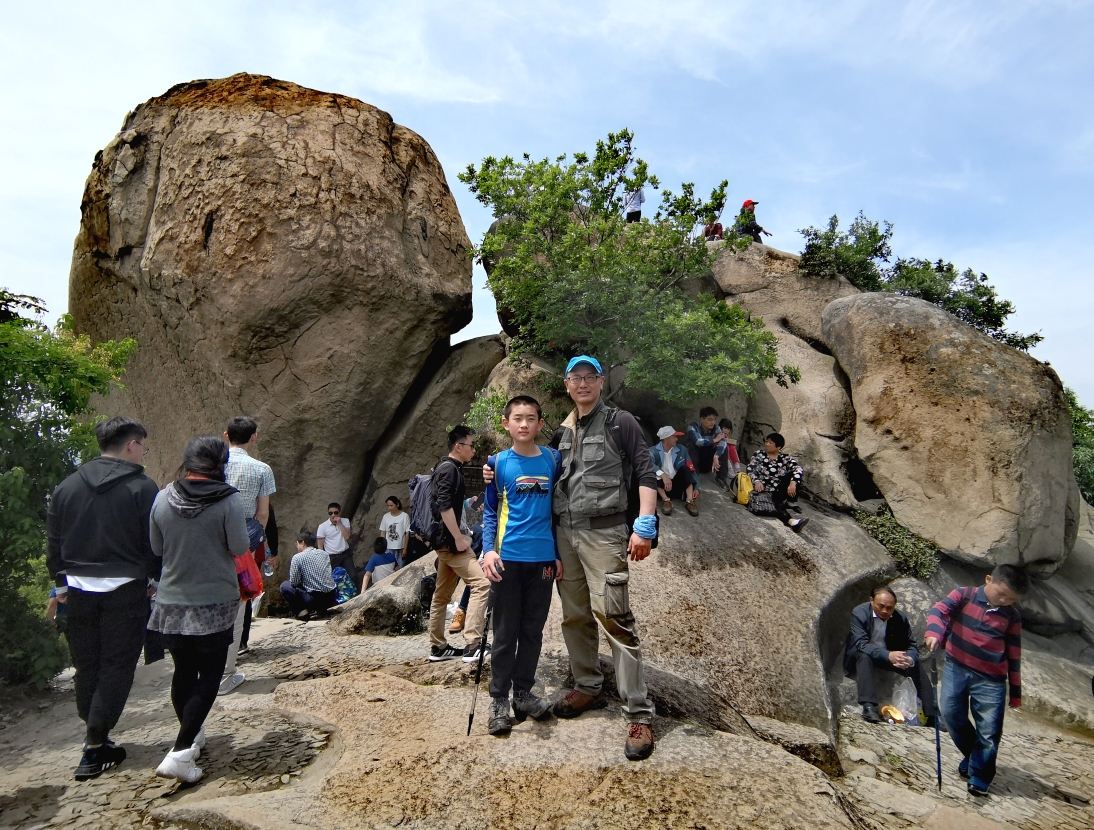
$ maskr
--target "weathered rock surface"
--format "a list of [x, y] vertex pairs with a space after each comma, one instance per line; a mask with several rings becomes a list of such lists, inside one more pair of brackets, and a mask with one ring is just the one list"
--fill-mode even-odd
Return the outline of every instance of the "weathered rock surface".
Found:
[[762, 447], [765, 436], [776, 430], [787, 439], [787, 450], [804, 465], [808, 492], [835, 506], [850, 508], [856, 506], [859, 498], [868, 498], [874, 494], [868, 484], [855, 490], [853, 433], [855, 417], [845, 376], [820, 339], [821, 317], [824, 307], [834, 299], [859, 293], [846, 279], [814, 279], [799, 273], [799, 257], [764, 245], [753, 244], [741, 254], [728, 249], [720, 249], [713, 273], [728, 302], [736, 302], [764, 320], [765, 328], [778, 338], [779, 363], [798, 367], [803, 380], [784, 389], [771, 379], [756, 385], [756, 396], [747, 400], [747, 421], [739, 448], [746, 463], [749, 455]]
[[385, 501], [392, 494], [401, 499], [404, 509], [409, 510], [408, 480], [415, 474], [428, 472], [447, 451], [446, 429], [461, 422], [493, 369], [506, 355], [502, 336], [492, 335], [464, 342], [453, 348], [421, 394], [408, 396], [407, 402], [393, 417], [390, 428], [378, 442], [379, 448], [370, 467], [366, 488], [352, 521], [354, 535], [360, 540], [356, 547], [355, 558], [363, 567], [372, 551], [371, 541], [379, 534], [379, 523], [386, 512]]
[[329, 623], [331, 629], [340, 634], [398, 634], [416, 630], [424, 626], [427, 621], [422, 619], [420, 600], [420, 580], [424, 575], [436, 573], [436, 554], [431, 552], [410, 563], [340, 607], [342, 612]]
[[155, 449], [146, 458], [151, 476], [162, 482], [174, 471], [186, 442], [194, 433], [222, 433], [227, 417], [244, 412], [259, 420], [261, 457], [273, 466], [278, 481], [277, 514], [283, 537], [291, 538], [302, 524], [317, 524], [328, 501], [348, 502], [353, 491], [360, 492], [368, 453], [385, 429], [433, 351], [471, 318], [471, 266], [468, 240], [442, 168], [426, 141], [368, 103], [264, 77], [241, 74], [226, 79], [185, 83], [137, 107], [96, 160], [86, 184], [70, 279], [70, 306], [77, 330], [97, 340], [133, 336], [141, 346], [126, 371], [126, 388], [98, 406], [100, 412], [133, 414], [148, 426]]
[[857, 420], [854, 446], [900, 523], [962, 561], [984, 567], [1003, 562], [1031, 565], [1041, 573], [1048, 573], [1066, 557], [1065, 512], [1071, 486], [1070, 421], [1060, 382], [1053, 369], [968, 327], [948, 313], [924, 301], [888, 294], [862, 294], [833, 301], [823, 315], [823, 337], [850, 380]]

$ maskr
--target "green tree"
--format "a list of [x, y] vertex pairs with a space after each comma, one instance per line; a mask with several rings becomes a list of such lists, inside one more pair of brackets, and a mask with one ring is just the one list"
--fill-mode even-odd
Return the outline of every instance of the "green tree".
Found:
[[1087, 409], [1080, 404], [1074, 391], [1066, 387], [1064, 393], [1068, 403], [1072, 423], [1073, 445], [1073, 462], [1076, 479], [1083, 498], [1089, 503], [1094, 503], [1094, 411]]
[[917, 258], [899, 259], [890, 268], [892, 227], [889, 222], [875, 223], [860, 212], [846, 232], [840, 230], [838, 216], [833, 215], [824, 231], [811, 227], [800, 231], [806, 241], [801, 260], [801, 270], [811, 276], [831, 279], [841, 274], [862, 291], [887, 291], [923, 299], [949, 312], [962, 321], [995, 339], [1024, 352], [1044, 339], [1040, 334], [1020, 334], [1006, 330], [1006, 319], [1016, 311], [1012, 302], [1000, 299], [985, 273], [978, 274], [971, 269], [960, 272], [953, 264], [940, 259], [934, 262]]
[[[692, 183], [682, 184], [679, 195], [665, 189], [654, 217], [628, 224], [622, 214], [624, 195], [640, 187], [661, 188], [658, 180], [633, 153], [633, 134], [624, 129], [597, 143], [596, 152], [540, 160], [487, 157], [478, 168], [471, 164], [459, 177], [499, 221], [473, 253], [488, 267], [489, 283], [499, 305], [513, 319], [518, 330], [510, 353], [559, 357], [584, 350], [598, 357], [607, 371], [627, 366], [626, 384], [655, 391], [668, 400], [686, 404], [699, 395], [719, 397], [739, 388], [751, 394], [753, 381], [771, 376], [784, 385], [798, 376], [793, 367], [778, 367], [775, 336], [763, 330], [762, 321], [706, 297], [686, 302], [682, 286], [709, 273], [715, 256], [697, 229], [723, 210], [728, 182], [721, 182], [705, 201], [697, 197]], [[725, 244], [741, 246], [741, 240], [731, 234]], [[605, 394], [611, 399], [620, 389], [608, 387]]]
[[42, 588], [45, 548], [44, 525], [48, 496], [54, 486], [75, 469], [81, 459], [97, 453], [87, 418], [92, 393], [105, 393], [119, 379], [136, 344], [132, 339], [92, 345], [86, 337], [76, 337], [66, 316], [52, 331], [25, 312], [44, 313], [40, 300], [0, 290], [0, 520], [0, 630], [4, 630], [6, 645], [0, 648], [0, 677], [9, 682], [45, 684], [64, 665], [65, 653], [52, 626], [44, 620], [38, 600]]

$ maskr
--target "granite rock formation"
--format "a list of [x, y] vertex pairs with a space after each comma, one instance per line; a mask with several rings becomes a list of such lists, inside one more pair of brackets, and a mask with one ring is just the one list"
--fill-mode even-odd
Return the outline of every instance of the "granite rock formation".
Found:
[[1071, 467], [1071, 425], [1061, 383], [1052, 368], [965, 325], [950, 314], [922, 300], [889, 294], [860, 294], [833, 301], [823, 312], [823, 337], [849, 378], [857, 417], [853, 444], [900, 524], [930, 540], [956, 559], [985, 568], [1003, 562], [1032, 566], [1037, 573], [1048, 574], [1067, 556], [1066, 531], [1067, 503], [1074, 485]]
[[146, 457], [150, 473], [161, 483], [171, 475], [190, 436], [223, 430], [227, 417], [243, 412], [258, 419], [261, 457], [273, 466], [278, 481], [277, 512], [283, 538], [292, 538], [302, 524], [318, 524], [327, 501], [347, 502], [362, 491], [369, 453], [424, 370], [471, 316], [471, 265], [468, 239], [440, 163], [426, 142], [377, 108], [345, 96], [320, 92], [266, 77], [240, 74], [229, 78], [181, 84], [127, 114], [120, 133], [97, 156], [86, 184], [71, 269], [70, 306], [77, 331], [98, 340], [133, 336], [140, 346], [125, 376], [126, 389], [99, 405], [99, 412], [131, 414], [147, 424], [155, 450]]

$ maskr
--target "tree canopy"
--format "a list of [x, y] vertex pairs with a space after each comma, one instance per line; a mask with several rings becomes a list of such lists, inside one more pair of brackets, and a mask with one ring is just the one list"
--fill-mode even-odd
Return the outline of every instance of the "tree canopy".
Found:
[[[660, 189], [660, 181], [634, 153], [632, 132], [624, 130], [597, 142], [595, 154], [579, 153], [541, 160], [487, 157], [478, 168], [471, 164], [459, 177], [499, 221], [473, 252], [487, 268], [490, 286], [502, 312], [510, 316], [519, 331], [510, 349], [515, 356], [530, 353], [559, 358], [585, 351], [598, 357], [606, 371], [626, 366], [626, 385], [655, 391], [667, 400], [686, 404], [701, 396], [721, 397], [736, 389], [751, 394], [755, 380], [772, 377], [782, 384], [797, 379], [797, 369], [778, 366], [775, 336], [763, 330], [762, 321], [699, 292], [698, 299], [689, 299], [682, 290], [709, 275], [715, 255], [697, 229], [722, 213], [729, 182], [722, 181], [705, 200], [696, 196], [693, 183], [683, 183], [678, 194], [665, 190], [653, 215], [628, 224], [623, 215], [625, 195], [640, 188]], [[732, 232], [724, 244], [740, 245]], [[619, 391], [608, 386], [608, 397]]]
[[967, 324], [1010, 346], [1025, 351], [1043, 340], [1040, 334], [1021, 334], [1006, 330], [1006, 319], [1016, 311], [1013, 303], [999, 298], [987, 275], [968, 269], [960, 271], [951, 263], [939, 259], [932, 261], [914, 257], [900, 258], [890, 267], [892, 226], [889, 222], [875, 223], [860, 212], [845, 232], [840, 230], [838, 216], [832, 216], [824, 230], [812, 227], [800, 231], [806, 241], [801, 260], [801, 270], [814, 277], [833, 278], [839, 274], [863, 291], [888, 291], [923, 299], [949, 312]]
[[49, 492], [82, 461], [97, 452], [88, 418], [92, 394], [107, 392], [120, 378], [130, 354], [136, 349], [136, 341], [106, 342], [93, 346], [87, 338], [74, 336], [67, 316], [52, 330], [27, 313], [42, 314], [45, 310], [38, 299], [0, 290], [0, 629], [5, 632], [7, 645], [0, 649], [0, 676], [10, 682], [45, 682], [63, 666], [63, 653], [54, 630], [41, 619], [41, 608], [31, 603], [35, 581], [42, 578], [45, 547], [44, 522]]
[[1077, 482], [1083, 498], [1089, 503], [1094, 503], [1094, 412], [1082, 406], [1073, 390], [1065, 387], [1065, 396], [1067, 400], [1072, 423], [1073, 447], [1073, 464]]

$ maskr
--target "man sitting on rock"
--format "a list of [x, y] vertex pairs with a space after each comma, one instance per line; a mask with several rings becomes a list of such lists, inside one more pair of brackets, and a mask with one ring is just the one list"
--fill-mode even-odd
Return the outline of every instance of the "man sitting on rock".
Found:
[[336, 604], [337, 588], [333, 578], [329, 554], [316, 548], [316, 535], [308, 531], [302, 531], [297, 538], [297, 554], [291, 559], [289, 580], [280, 585], [281, 594], [292, 611], [300, 619], [309, 620], [313, 612], [325, 610]]
[[687, 511], [693, 516], [699, 516], [696, 500], [700, 487], [694, 464], [691, 460], [685, 447], [678, 444], [678, 439], [685, 435], [671, 426], [664, 426], [656, 433], [661, 442], [650, 447], [650, 456], [658, 481], [658, 494], [662, 501], [662, 514], [671, 515], [673, 508], [672, 500], [674, 496], [684, 500]]
[[858, 702], [863, 706], [862, 717], [866, 722], [880, 723], [879, 703], [875, 680], [875, 670], [889, 671], [912, 679], [919, 697], [929, 726], [934, 726], [935, 706], [932, 686], [921, 663], [909, 621], [905, 613], [896, 609], [897, 599], [894, 590], [887, 586], [873, 588], [870, 601], [854, 608], [851, 614], [850, 629], [845, 645], [844, 670], [847, 677], [856, 676], [858, 691]]
[[366, 564], [362, 590], [367, 590], [371, 584], [378, 583], [399, 569], [397, 556], [395, 552], [387, 547], [387, 538], [378, 536], [374, 541], [374, 552]]
[[794, 457], [781, 452], [785, 445], [785, 439], [781, 434], [773, 432], [765, 438], [764, 449], [756, 452], [748, 463], [747, 471], [757, 492], [769, 491], [772, 496], [776, 514], [781, 521], [796, 532], [800, 532], [808, 522], [808, 518], [792, 518], [787, 509], [788, 499], [797, 499], [797, 489], [803, 478], [804, 470]]
[[689, 424], [686, 439], [686, 447], [698, 473], [715, 472], [717, 485], [723, 489], [728, 489], [727, 477], [728, 472], [727, 445], [721, 429], [717, 426], [718, 412], [713, 407], [707, 406], [700, 410], [699, 421]]

